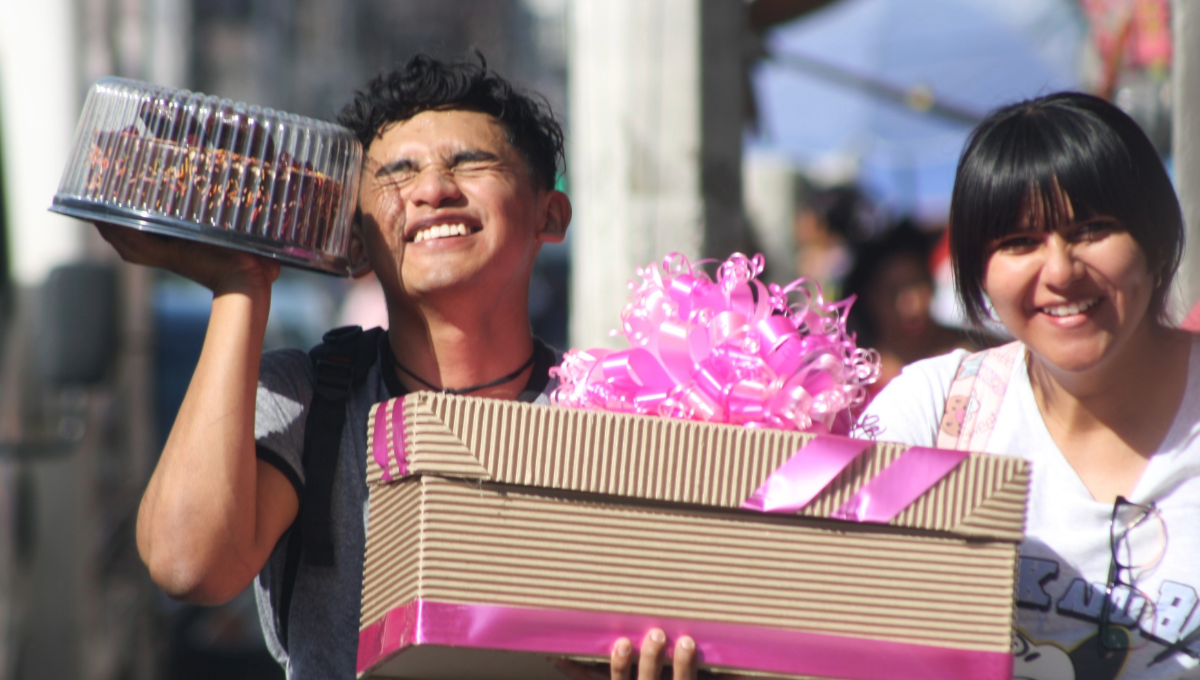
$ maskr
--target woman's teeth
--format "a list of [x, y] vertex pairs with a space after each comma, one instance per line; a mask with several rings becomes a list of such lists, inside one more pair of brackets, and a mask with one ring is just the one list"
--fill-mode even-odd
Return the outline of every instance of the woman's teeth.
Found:
[[427, 240], [443, 238], [454, 236], [464, 236], [468, 234], [468, 228], [463, 224], [444, 224], [428, 227], [418, 232], [414, 235], [413, 242], [417, 243]]
[[1059, 317], [1079, 314], [1087, 311], [1099, 303], [1099, 298], [1093, 298], [1093, 299], [1072, 303], [1041, 308], [1043, 312], [1051, 316]]

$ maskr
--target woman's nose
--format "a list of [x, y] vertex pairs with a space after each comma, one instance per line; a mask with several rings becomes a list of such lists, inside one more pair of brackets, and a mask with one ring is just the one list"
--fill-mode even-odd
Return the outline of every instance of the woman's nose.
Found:
[[1058, 234], [1052, 234], [1047, 240], [1045, 246], [1045, 260], [1042, 267], [1042, 281], [1048, 285], [1057, 286], [1065, 286], [1079, 277], [1083, 269], [1081, 263], [1076, 259], [1072, 245]]

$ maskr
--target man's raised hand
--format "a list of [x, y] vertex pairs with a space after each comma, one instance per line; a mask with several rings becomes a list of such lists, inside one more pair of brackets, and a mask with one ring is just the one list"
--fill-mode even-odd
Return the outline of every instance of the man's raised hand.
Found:
[[123, 260], [135, 264], [162, 268], [199, 283], [217, 294], [242, 290], [247, 287], [270, 286], [279, 275], [279, 263], [271, 259], [228, 248], [167, 236], [102, 222], [95, 222], [101, 236], [114, 247]]

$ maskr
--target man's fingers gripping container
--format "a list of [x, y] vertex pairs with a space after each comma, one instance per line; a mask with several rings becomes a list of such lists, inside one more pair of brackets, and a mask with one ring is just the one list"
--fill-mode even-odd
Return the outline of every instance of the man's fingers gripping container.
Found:
[[345, 276], [366, 267], [359, 239], [351, 239], [362, 157], [361, 145], [350, 131], [335, 124], [201, 94], [117, 78], [105, 78], [92, 87], [87, 98], [70, 157], [50, 210], [82, 219], [105, 222], [269, 256], [285, 264]]

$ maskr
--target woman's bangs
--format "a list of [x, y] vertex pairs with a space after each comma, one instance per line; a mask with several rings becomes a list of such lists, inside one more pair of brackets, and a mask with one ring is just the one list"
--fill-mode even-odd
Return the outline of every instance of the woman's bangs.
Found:
[[1122, 219], [1120, 193], [1131, 181], [1126, 164], [1118, 161], [1124, 155], [1119, 141], [1105, 125], [1089, 125], [1090, 121], [1043, 114], [1026, 121], [1030, 128], [1014, 154], [1012, 165], [1023, 186], [1022, 196], [1014, 203], [1021, 206], [1019, 213], [1005, 234], [1027, 229], [1042, 232], [1055, 231], [1076, 222], [1102, 214]]
[[1052, 160], [1053, 152], [1027, 130], [1014, 130], [984, 177], [980, 178], [983, 190], [976, 194], [981, 200], [975, 202], [976, 214], [973, 221], [983, 244], [990, 244], [1015, 232], [1028, 229], [1043, 230], [1047, 225], [1056, 226], [1063, 210], [1058, 194]]
[[1020, 216], [1014, 231], [1024, 231], [1047, 232], [1056, 231], [1078, 219], [1091, 215], [1081, 215], [1079, 209], [1070, 192], [1063, 188], [1055, 176], [1051, 176], [1048, 180], [1042, 178], [1030, 181], [1021, 204]]
[[[1127, 192], [1136, 182], [1127, 164], [1114, 162], [1112, 157], [1094, 147], [1085, 157], [1065, 159], [1056, 175], [1060, 192], [1065, 195], [1073, 212], [1065, 217], [1077, 222], [1101, 215], [1115, 218], [1128, 227], [1130, 221], [1137, 219], [1131, 214], [1131, 208], [1136, 208], [1138, 199]], [[1094, 146], [1102, 148], [1107, 140], [1098, 140]]]

